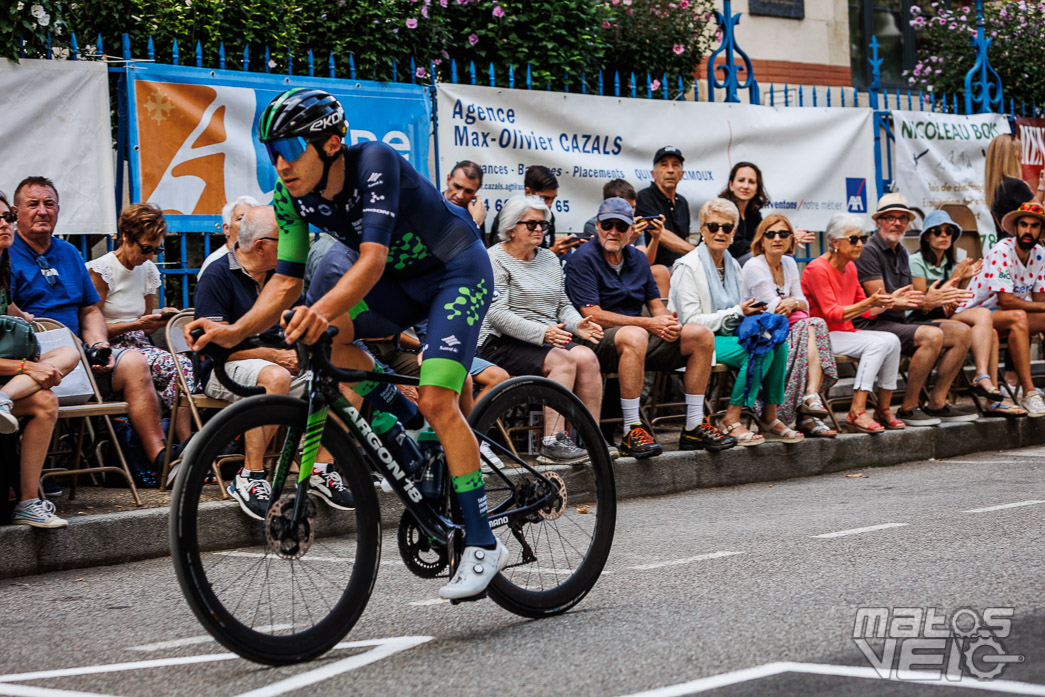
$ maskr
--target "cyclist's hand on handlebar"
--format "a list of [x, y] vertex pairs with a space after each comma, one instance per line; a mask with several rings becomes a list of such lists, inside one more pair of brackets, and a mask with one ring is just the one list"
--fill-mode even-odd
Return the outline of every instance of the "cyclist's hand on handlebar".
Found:
[[303, 344], [310, 345], [318, 341], [329, 326], [328, 320], [311, 308], [306, 306], [299, 306], [293, 309], [293, 315], [288, 322], [287, 317], [288, 313], [284, 313], [280, 323], [284, 330], [285, 340], [288, 345], [300, 340]]
[[[206, 345], [213, 342], [219, 346], [230, 348], [237, 345], [241, 340], [237, 332], [231, 325], [223, 324], [204, 318], [197, 318], [184, 327], [184, 335], [190, 349], [197, 352], [202, 350]], [[198, 328], [205, 332], [197, 341], [192, 338], [191, 332]]]

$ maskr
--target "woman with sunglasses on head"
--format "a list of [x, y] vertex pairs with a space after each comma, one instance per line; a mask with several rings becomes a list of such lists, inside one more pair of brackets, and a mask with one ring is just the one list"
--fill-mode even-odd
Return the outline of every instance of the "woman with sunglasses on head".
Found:
[[[729, 250], [731, 255], [743, 266], [751, 256], [751, 247], [757, 230], [763, 219], [761, 210], [771, 203], [766, 191], [761, 170], [758, 166], [750, 162], [738, 162], [731, 169], [727, 186], [720, 192], [719, 196], [734, 203], [737, 207], [740, 215], [737, 230]], [[798, 244], [807, 244], [816, 236], [805, 230], [794, 231]]]
[[[965, 289], [982, 268], [983, 261], [969, 259], [966, 252], [955, 244], [961, 233], [959, 226], [952, 220], [946, 211], [936, 209], [926, 216], [919, 239], [920, 249], [910, 257], [912, 284], [916, 290], [925, 292], [929, 286], [948, 283]], [[976, 373], [971, 391], [988, 402], [987, 413], [1005, 416], [1025, 416], [1026, 410], [1006, 402], [997, 388], [999, 356], [999, 337], [995, 330], [991, 311], [984, 307], [973, 307], [956, 312], [957, 305], [945, 305], [924, 313], [926, 319], [949, 319], [962, 322], [972, 328], [971, 352], [975, 363]]]
[[[737, 207], [730, 201], [718, 197], [705, 203], [698, 214], [702, 244], [674, 263], [671, 279], [669, 309], [676, 311], [680, 322], [701, 324], [714, 331], [715, 361], [739, 370], [725, 415], [720, 424], [722, 432], [737, 439], [739, 446], [757, 446], [768, 440], [792, 443], [802, 442], [804, 436], [788, 426], [778, 418], [778, 407], [783, 400], [787, 352], [785, 344], [778, 344], [762, 357], [761, 375], [755, 375], [748, 390], [749, 353], [740, 344], [735, 332], [745, 317], [761, 313], [764, 308], [755, 298], [742, 294], [743, 280], [740, 266], [728, 250], [733, 241], [739, 218]], [[742, 408], [754, 408], [760, 391], [763, 397], [762, 421], [766, 424], [763, 433], [752, 432], [741, 423]]]
[[[79, 353], [73, 347], [61, 347], [45, 353], [36, 361], [0, 358], [0, 434], [15, 434], [20, 426], [18, 419], [25, 418], [20, 446], [19, 475], [19, 501], [14, 510], [11, 523], [44, 528], [64, 528], [68, 522], [55, 514], [54, 504], [37, 497], [40, 477], [58, 414], [58, 399], [50, 390], [61, 382], [62, 378], [73, 370], [79, 360]], [[10, 302], [11, 264], [8, 249], [13, 242], [16, 216], [12, 211], [5, 194], [0, 191], [0, 315], [9, 315], [28, 320], [34, 319]]]
[[[865, 231], [866, 221], [863, 217], [850, 214], [838, 214], [831, 218], [825, 231], [829, 250], [808, 264], [801, 276], [801, 288], [808, 302], [810, 315], [824, 319], [828, 328], [832, 349], [835, 354], [859, 358], [859, 364], [854, 381], [851, 405], [845, 424], [849, 432], [880, 433], [887, 429], [878, 421], [884, 421], [890, 429], [901, 430], [905, 425], [893, 416], [890, 407], [893, 392], [897, 385], [901, 346], [899, 338], [893, 333], [871, 330], [857, 330], [852, 323], [853, 318], [864, 315], [872, 318], [894, 304], [893, 296], [882, 291], [867, 297], [860, 282], [854, 261], [862, 254], [868, 235]], [[878, 384], [878, 405], [873, 419], [866, 411], [867, 396]]]
[[809, 304], [801, 290], [800, 273], [792, 254], [797, 244], [794, 228], [786, 216], [772, 213], [759, 225], [751, 245], [752, 258], [743, 266], [743, 297], [752, 297], [767, 304], [765, 310], [786, 316], [790, 325], [787, 342], [787, 366], [784, 397], [777, 416], [786, 424], [799, 418], [798, 428], [807, 435], [817, 437], [832, 437], [838, 433], [820, 419], [829, 415], [820, 397], [820, 392], [829, 389], [837, 380], [837, 371], [826, 323], [822, 318], [809, 316]]
[[[497, 233], [502, 242], [489, 248], [496, 290], [479, 337], [479, 356], [499, 366], [512, 375], [541, 375], [557, 382], [576, 394], [598, 422], [602, 399], [602, 378], [598, 360], [593, 350], [573, 341], [574, 337], [595, 343], [604, 336], [601, 327], [589, 318], [582, 317], [566, 295], [562, 268], [555, 253], [540, 246], [552, 216], [549, 208], [540, 197], [517, 195], [508, 200], [499, 212]], [[587, 460], [586, 451], [577, 447], [563, 429], [561, 418], [546, 409], [540, 457], [554, 464], [574, 464]], [[628, 233], [630, 226], [620, 221], [604, 220], [600, 224], [621, 224]]]
[[[127, 206], [121, 214], [118, 224], [118, 245], [116, 249], [86, 264], [91, 280], [101, 299], [101, 310], [108, 330], [110, 347], [114, 349], [132, 349], [142, 353], [150, 367], [153, 383], [166, 411], [172, 409], [177, 392], [176, 375], [172, 354], [152, 344], [148, 337], [162, 328], [178, 310], [172, 307], [156, 309], [157, 291], [161, 283], [159, 270], [153, 260], [162, 251], [167, 228], [161, 209], [151, 204], [141, 203]], [[183, 407], [185, 413], [179, 412], [175, 437], [179, 443], [189, 436], [191, 421], [187, 407]], [[190, 387], [195, 387], [190, 359], [184, 356], [178, 356]]]

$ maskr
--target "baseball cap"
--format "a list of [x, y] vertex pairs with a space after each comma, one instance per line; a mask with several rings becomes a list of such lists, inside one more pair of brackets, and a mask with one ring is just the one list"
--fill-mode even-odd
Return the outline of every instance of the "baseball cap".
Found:
[[633, 224], [633, 209], [631, 204], [623, 198], [617, 197], [611, 197], [603, 201], [598, 209], [597, 219], [601, 221], [609, 219], [617, 219], [625, 222], [630, 225]]
[[664, 146], [657, 150], [654, 156], [653, 161], [654, 167], [663, 157], [672, 156], [679, 158], [680, 162], [684, 162], [684, 158], [680, 150], [673, 146]]

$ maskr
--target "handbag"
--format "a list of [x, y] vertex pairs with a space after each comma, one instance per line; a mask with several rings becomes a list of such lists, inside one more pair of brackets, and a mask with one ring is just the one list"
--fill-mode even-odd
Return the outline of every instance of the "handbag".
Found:
[[41, 347], [30, 323], [19, 317], [5, 315], [0, 318], [0, 358], [19, 360], [26, 360], [35, 361], [39, 359], [41, 351]]
[[737, 331], [737, 336], [740, 346], [748, 352], [748, 366], [744, 394], [745, 400], [752, 389], [754, 374], [761, 375], [761, 367], [764, 355], [779, 345], [786, 341], [790, 326], [785, 316], [773, 313], [760, 313], [745, 317]]

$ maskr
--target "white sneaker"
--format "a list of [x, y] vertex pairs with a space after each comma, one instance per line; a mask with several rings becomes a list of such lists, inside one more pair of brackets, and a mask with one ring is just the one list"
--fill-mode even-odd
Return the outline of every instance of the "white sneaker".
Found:
[[1027, 410], [1029, 418], [1037, 418], [1045, 416], [1045, 401], [1039, 393], [1035, 392], [1021, 399], [1020, 403], [1023, 408]]
[[19, 429], [19, 423], [17, 418], [10, 412], [13, 405], [12, 400], [0, 398], [0, 434], [9, 434], [16, 433]]
[[445, 599], [456, 599], [469, 598], [482, 593], [493, 579], [495, 575], [507, 566], [509, 553], [507, 549], [501, 541], [497, 540], [496, 549], [492, 550], [474, 546], [466, 546], [456, 573], [449, 583], [440, 589], [439, 596]]
[[50, 501], [43, 501], [39, 499], [35, 499], [17, 504], [14, 510], [11, 521], [13, 525], [27, 525], [42, 528], [67, 528], [67, 521], [55, 515], [55, 505]]

